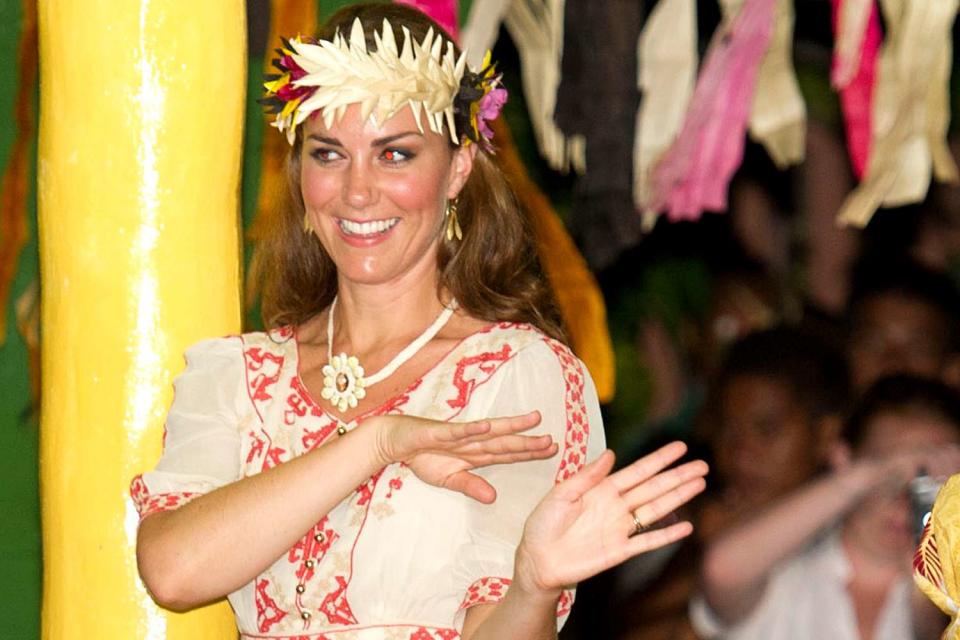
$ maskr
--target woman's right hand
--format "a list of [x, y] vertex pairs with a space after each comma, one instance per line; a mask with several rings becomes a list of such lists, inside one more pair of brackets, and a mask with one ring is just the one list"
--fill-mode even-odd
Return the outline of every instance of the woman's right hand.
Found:
[[384, 465], [403, 461], [423, 482], [462, 493], [485, 504], [492, 503], [496, 498], [496, 491], [485, 479], [473, 473], [473, 469], [486, 466], [550, 458], [558, 452], [558, 446], [549, 435], [529, 436], [520, 434], [540, 424], [540, 413], [535, 411], [528, 414], [461, 423], [436, 421], [413, 416], [389, 415], [372, 417], [367, 422], [377, 431], [377, 456]]

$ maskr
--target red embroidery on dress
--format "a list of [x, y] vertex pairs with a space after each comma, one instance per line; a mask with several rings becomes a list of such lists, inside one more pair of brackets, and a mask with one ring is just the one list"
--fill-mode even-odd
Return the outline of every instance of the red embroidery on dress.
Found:
[[564, 590], [558, 602], [557, 611], [557, 617], [567, 616], [571, 612], [575, 597], [575, 590]]
[[365, 419], [369, 417], [389, 414], [394, 413], [398, 413], [403, 406], [408, 402], [412, 393], [419, 387], [422, 382], [422, 378], [412, 383], [404, 392], [391, 398], [387, 401], [370, 412], [363, 415], [361, 419]]
[[174, 510], [187, 503], [199, 495], [197, 492], [180, 492], [153, 494], [151, 495], [141, 475], [137, 475], [130, 484], [130, 495], [141, 520], [147, 516], [157, 512]]
[[496, 371], [499, 367], [511, 357], [512, 351], [510, 345], [504, 345], [500, 351], [483, 353], [461, 359], [457, 364], [453, 379], [453, 385], [457, 390], [457, 396], [447, 401], [448, 406], [454, 409], [462, 409], [466, 407], [474, 390], [488, 380]]
[[394, 477], [388, 482], [389, 490], [386, 496], [387, 499], [393, 498], [392, 497], [394, 490], [400, 490], [403, 485], [402, 479], [398, 477]]
[[305, 429], [301, 441], [304, 448], [307, 451], [313, 450], [325, 441], [331, 433], [335, 431], [338, 425], [337, 421], [330, 421], [318, 430], [313, 431]]
[[268, 332], [270, 337], [277, 342], [286, 341], [294, 335], [294, 329], [293, 325], [285, 325], [283, 326], [274, 328]]
[[271, 596], [267, 594], [267, 587], [270, 585], [269, 580], [263, 579], [256, 582], [255, 593], [255, 602], [257, 613], [258, 630], [264, 633], [269, 631], [271, 627], [275, 625], [287, 615], [287, 612], [279, 608]]
[[262, 422], [263, 416], [259, 409], [263, 403], [270, 401], [273, 397], [272, 388], [279, 379], [284, 359], [282, 355], [267, 352], [259, 347], [252, 347], [244, 351], [247, 378], [248, 394]]
[[450, 629], [436, 629], [431, 631], [424, 627], [420, 627], [413, 632], [409, 637], [409, 640], [455, 640], [461, 636], [456, 630]]
[[358, 487], [357, 486], [356, 493], [360, 496], [356, 503], [357, 506], [364, 506], [369, 504], [370, 502], [377, 483], [385, 469], [381, 469], [366, 482]]
[[267, 452], [262, 469], [265, 470], [278, 466], [283, 463], [286, 452], [286, 450], [280, 447], [271, 447]]
[[[479, 604], [494, 604], [503, 599], [512, 580], [498, 577], [485, 577], [476, 581], [468, 588], [467, 593], [460, 605], [458, 610], [464, 610]], [[575, 590], [564, 590], [558, 602], [556, 616], [563, 617], [570, 613], [575, 597]]]
[[286, 401], [288, 409], [284, 413], [284, 423], [289, 426], [294, 424], [298, 418], [306, 416], [308, 412], [314, 416], [321, 416], [323, 411], [311, 400], [308, 392], [297, 375], [290, 380], [290, 385], [292, 392], [287, 396]]
[[545, 339], [546, 343], [557, 356], [560, 363], [565, 387], [566, 428], [564, 445], [560, 464], [555, 482], [566, 480], [580, 470], [585, 465], [589, 426], [585, 405], [583, 400], [584, 378], [582, 366], [566, 346], [553, 340]]
[[345, 594], [347, 583], [343, 576], [334, 576], [339, 588], [326, 596], [319, 609], [327, 618], [331, 624], [357, 624], [357, 621], [353, 615]]
[[262, 455], [266, 441], [258, 437], [254, 431], [250, 431], [247, 436], [254, 442], [251, 446], [246, 459], [246, 463], [249, 464], [258, 456]]
[[484, 577], [474, 582], [468, 589], [463, 601], [461, 603], [459, 609], [463, 610], [478, 604], [488, 604], [498, 602], [503, 598], [512, 580], [506, 578], [492, 577]]
[[[324, 517], [299, 541], [288, 551], [288, 562], [299, 566], [295, 574], [300, 584], [312, 579], [319, 563], [324, 557], [333, 543], [339, 536], [329, 525], [328, 517]], [[314, 565], [308, 569], [305, 560], [314, 560]]]

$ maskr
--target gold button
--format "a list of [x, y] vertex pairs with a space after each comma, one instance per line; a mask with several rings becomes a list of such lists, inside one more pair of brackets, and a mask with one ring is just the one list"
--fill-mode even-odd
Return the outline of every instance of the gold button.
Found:
[[347, 431], [346, 427], [344, 425], [340, 425], [339, 427], [338, 425], [337, 431], [338, 435], [343, 436]]
[[308, 569], [312, 569], [314, 566], [314, 561], [311, 559], [307, 559], [304, 564]]
[[302, 611], [301, 614], [301, 618], [304, 620], [309, 620], [311, 616], [310, 612], [308, 611]]
[[305, 591], [305, 586], [302, 584], [298, 584], [296, 588], [296, 592], [299, 594], [303, 594]]
[[314, 535], [315, 542], [322, 543], [325, 541], [325, 535], [321, 532]]

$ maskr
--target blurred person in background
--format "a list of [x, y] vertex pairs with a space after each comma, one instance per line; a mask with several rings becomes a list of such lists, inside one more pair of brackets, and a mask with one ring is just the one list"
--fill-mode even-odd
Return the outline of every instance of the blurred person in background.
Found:
[[916, 530], [906, 492], [908, 484], [921, 472], [941, 480], [960, 469], [960, 400], [953, 389], [935, 380], [902, 375], [882, 379], [866, 392], [844, 427], [843, 436], [830, 447], [831, 472], [782, 498], [716, 538], [706, 549], [701, 575], [702, 591], [691, 604], [691, 617], [699, 637], [735, 640], [769, 639], [786, 640], [903, 640], [939, 637], [946, 620], [915, 588], [910, 578]]
[[[695, 588], [703, 546], [719, 533], [801, 486], [826, 466], [829, 444], [836, 438], [847, 397], [843, 357], [821, 341], [798, 328], [780, 327], [752, 333], [733, 345], [713, 385], [701, 429], [711, 451], [713, 475], [708, 493], [692, 505], [690, 517], [696, 524], [694, 537], [657, 555], [646, 555], [643, 562], [634, 561], [620, 570], [621, 590], [628, 593], [617, 609], [623, 619], [620, 637], [632, 640], [658, 640], [695, 638], [688, 614], [689, 600]], [[650, 572], [662, 571], [650, 582]], [[662, 563], [650, 567], [657, 556]]]

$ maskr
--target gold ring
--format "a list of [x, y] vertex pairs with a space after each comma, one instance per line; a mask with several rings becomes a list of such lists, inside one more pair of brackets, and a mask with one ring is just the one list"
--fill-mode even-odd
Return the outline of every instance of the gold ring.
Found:
[[639, 518], [636, 512], [631, 512], [635, 529], [633, 534], [636, 535], [642, 533], [648, 528], [648, 525], [643, 524]]

